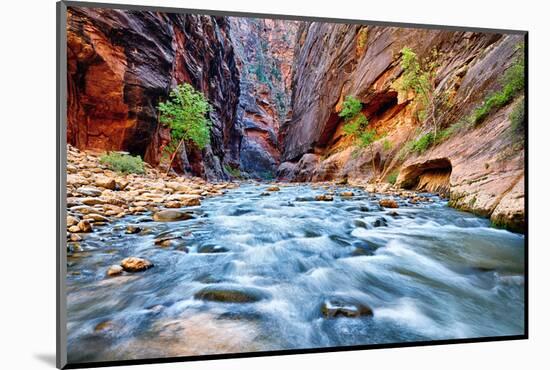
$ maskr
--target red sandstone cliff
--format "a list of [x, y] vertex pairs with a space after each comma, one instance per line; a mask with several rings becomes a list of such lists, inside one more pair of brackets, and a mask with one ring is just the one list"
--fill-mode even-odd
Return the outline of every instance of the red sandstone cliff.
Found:
[[209, 117], [213, 123], [210, 145], [202, 151], [189, 147], [181, 151], [178, 163], [178, 170], [211, 179], [224, 178], [225, 148], [231, 146], [231, 142], [241, 138], [234, 133], [237, 106], [240, 93], [239, 82], [240, 76], [235, 64], [234, 51], [228, 35], [228, 24], [226, 18], [218, 17], [104, 9], [70, 7], [68, 13], [68, 122], [67, 139], [69, 143], [83, 149], [124, 150], [140, 155], [154, 165], [159, 163], [162, 148], [170, 138], [168, 132], [158, 125], [157, 106], [159, 99], [165, 99], [172, 87], [179, 83], [188, 82], [204, 93], [214, 108]]
[[[441, 107], [440, 126], [444, 128], [463, 120], [494, 90], [501, 88], [501, 77], [516, 58], [523, 36], [485, 33], [459, 32], [321, 23], [305, 23], [299, 28], [292, 85], [292, 118], [281, 130], [283, 138], [283, 161], [278, 171], [279, 177], [297, 181], [320, 181], [346, 178], [357, 181], [384, 181], [391, 172], [399, 171], [398, 185], [429, 190], [442, 190], [449, 193], [453, 206], [491, 217], [495, 223], [503, 224], [515, 230], [522, 230], [524, 221], [524, 161], [523, 138], [511, 132], [510, 115], [513, 103], [495, 111], [479, 126], [466, 125], [448, 139], [420, 155], [402, 150], [407, 143], [425, 133], [427, 128], [416, 118], [412, 108], [412, 96], [404, 96], [398, 89], [402, 73], [400, 49], [408, 45], [423, 59], [436, 49], [439, 53], [436, 74], [436, 93], [447, 96], [447, 107]], [[349, 95], [358, 97], [363, 104], [363, 111], [378, 134], [385, 137], [374, 144], [373, 158], [369, 150], [359, 151], [342, 132], [343, 121], [338, 115], [344, 98]], [[391, 144], [389, 148], [383, 146], [384, 140]], [[374, 159], [375, 173], [371, 165]]]

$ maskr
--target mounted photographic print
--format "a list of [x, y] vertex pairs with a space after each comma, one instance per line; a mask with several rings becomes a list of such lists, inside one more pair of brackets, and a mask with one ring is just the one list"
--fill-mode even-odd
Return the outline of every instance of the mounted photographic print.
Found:
[[526, 210], [527, 130], [527, 32], [256, 14], [89, 3], [63, 2], [58, 4], [58, 366], [66, 368], [335, 351], [527, 338], [527, 214]]

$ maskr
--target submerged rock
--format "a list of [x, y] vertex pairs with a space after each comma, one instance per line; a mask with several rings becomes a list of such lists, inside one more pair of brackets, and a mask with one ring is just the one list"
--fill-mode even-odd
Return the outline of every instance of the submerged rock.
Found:
[[124, 270], [122, 266], [118, 265], [111, 265], [107, 271], [107, 275], [110, 276], [116, 276], [122, 274], [122, 273]]
[[326, 300], [321, 306], [321, 312], [323, 316], [327, 318], [344, 317], [352, 317], [369, 316], [373, 315], [372, 309], [368, 306], [364, 304], [357, 302], [353, 300], [349, 300], [341, 298], [337, 298]]
[[198, 252], [201, 253], [224, 253], [230, 251], [226, 248], [218, 245], [203, 245], [198, 248]]
[[372, 224], [373, 227], [383, 227], [388, 226], [387, 221], [384, 217], [378, 217]]
[[194, 218], [195, 217], [191, 214], [187, 212], [183, 212], [175, 210], [164, 210], [162, 211], [156, 212], [153, 216], [153, 220], [159, 222], [167, 222], [187, 220]]
[[143, 230], [142, 227], [134, 225], [127, 225], [126, 230], [126, 234], [135, 234], [140, 232]]
[[125, 270], [123, 271], [132, 272], [138, 272], [146, 270], [154, 266], [151, 262], [145, 259], [137, 257], [129, 257], [124, 259], [123, 259], [121, 263], [121, 267]]
[[280, 191], [280, 188], [277, 186], [271, 186], [267, 188], [266, 191], [271, 192], [275, 192]]
[[233, 286], [225, 286], [221, 285], [219, 286], [212, 286], [204, 288], [197, 292], [194, 296], [196, 299], [200, 299], [210, 301], [237, 303], [247, 303], [256, 302], [268, 298], [268, 294], [261, 290], [256, 288]]

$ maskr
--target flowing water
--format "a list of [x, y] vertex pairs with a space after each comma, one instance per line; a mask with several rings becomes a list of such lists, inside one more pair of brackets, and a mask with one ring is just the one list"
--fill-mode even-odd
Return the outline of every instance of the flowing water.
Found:
[[[283, 187], [269, 196], [261, 196], [266, 186], [250, 184], [230, 191], [225, 195], [204, 200], [201, 206], [190, 208], [196, 218], [186, 221], [166, 223], [154, 222], [147, 216], [120, 219], [88, 235], [81, 244], [82, 251], [68, 253], [67, 297], [69, 362], [77, 362], [337, 346], [524, 334], [524, 236], [490, 227], [488, 220], [449, 208], [444, 200], [430, 195], [431, 202], [411, 204], [405, 199], [395, 198], [400, 206], [394, 213], [377, 205], [382, 196], [354, 189], [355, 196], [347, 199], [335, 195], [333, 202], [312, 201], [313, 197], [327, 191], [305, 185]], [[106, 268], [129, 256], [144, 257], [156, 265], [147, 271], [106, 278]], [[224, 302], [195, 295], [205, 288], [219, 291], [239, 292], [246, 302]], [[335, 307], [357, 313], [357, 307], [370, 307], [374, 315], [324, 317], [322, 307]], [[159, 237], [177, 237], [171, 246], [159, 247], [153, 241]], [[144, 230], [138, 234], [125, 234], [128, 223], [140, 225]]]

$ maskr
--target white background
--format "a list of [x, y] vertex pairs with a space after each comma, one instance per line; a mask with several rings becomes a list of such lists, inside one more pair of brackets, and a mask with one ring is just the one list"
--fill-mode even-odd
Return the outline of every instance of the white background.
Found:
[[[0, 256], [0, 367], [4, 369], [30, 369], [53, 368], [55, 355], [55, 47], [55, 2], [51, 0], [3, 1], [1, 13], [0, 109], [0, 213], [1, 217]], [[550, 140], [548, 112], [550, 62], [549, 13], [544, 1], [448, 1], [395, 0], [377, 1], [340, 0], [331, 2], [287, 0], [266, 1], [250, 0], [126, 0], [138, 4], [313, 16], [529, 30], [530, 104], [530, 151], [529, 181], [530, 203], [530, 340], [521, 341], [362, 351], [353, 352], [286, 356], [141, 366], [132, 369], [250, 369], [313, 368], [317, 370], [350, 368], [379, 369], [493, 369], [548, 368], [550, 349], [549, 330], [550, 304], [548, 287], [550, 259], [548, 236], [548, 179]]]

